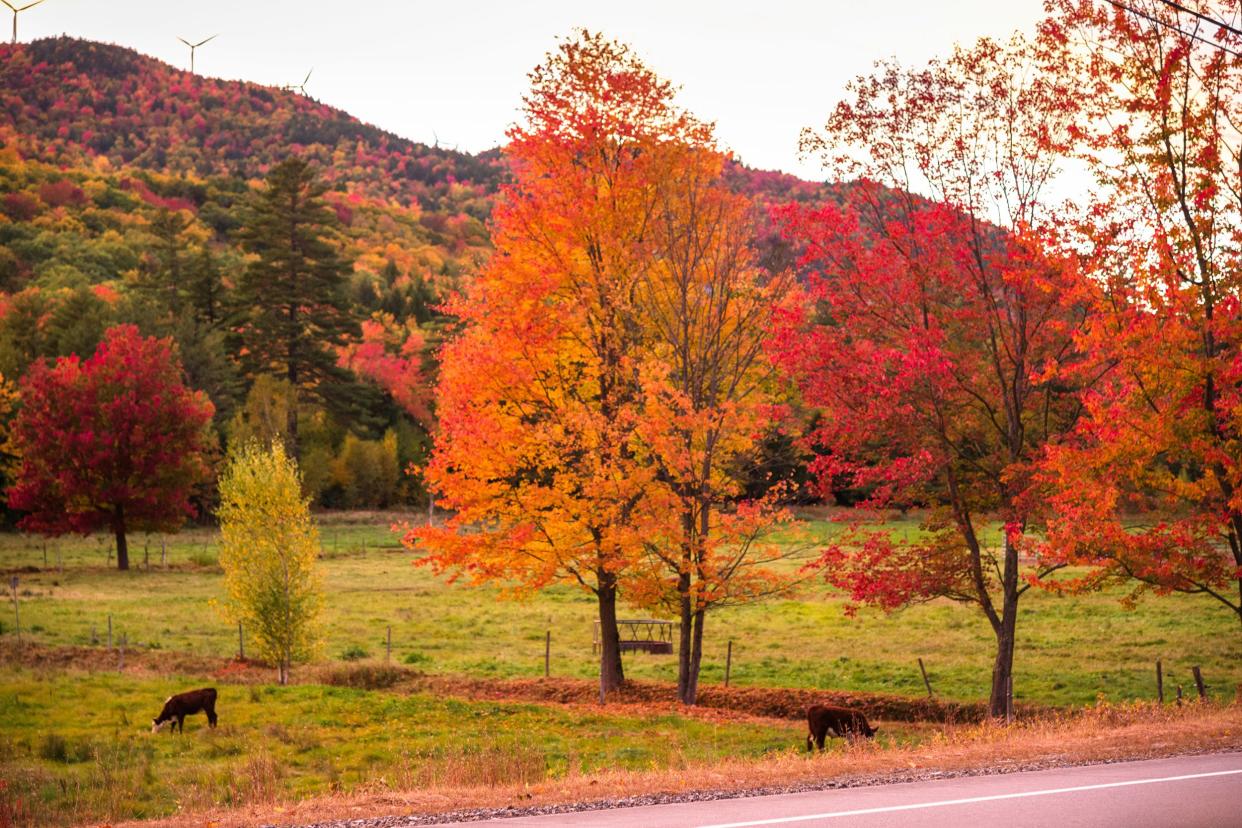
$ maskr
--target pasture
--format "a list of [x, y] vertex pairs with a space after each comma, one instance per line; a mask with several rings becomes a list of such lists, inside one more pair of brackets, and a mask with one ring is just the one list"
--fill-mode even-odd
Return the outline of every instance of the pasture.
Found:
[[[393, 516], [358, 514], [324, 518], [322, 565], [327, 596], [320, 663], [293, 673], [297, 685], [241, 684], [194, 667], [174, 674], [149, 668], [162, 656], [221, 661], [237, 654], [237, 632], [214, 604], [223, 597], [213, 531], [199, 529], [166, 538], [163, 563], [159, 537], [131, 541], [133, 570], [122, 574], [108, 566], [108, 538], [64, 539], [44, 546], [39, 540], [12, 534], [0, 536], [0, 568], [17, 577], [23, 639], [44, 647], [87, 647], [90, 658], [0, 667], [0, 805], [15, 824], [149, 817], [226, 806], [285, 801], [323, 794], [407, 790], [432, 786], [497, 786], [570, 779], [605, 769], [653, 773], [798, 752], [805, 724], [720, 711], [683, 711], [670, 704], [565, 705], [459, 699], [406, 687], [368, 690], [320, 683], [330, 664], [364, 669], [382, 664], [390, 626], [393, 663], [422, 673], [499, 679], [543, 676], [545, 633], [552, 630], [551, 675], [587, 679], [594, 675], [592, 596], [565, 585], [516, 601], [497, 588], [448, 583], [413, 563], [388, 527]], [[973, 702], [987, 694], [992, 639], [979, 614], [941, 601], [889, 616], [867, 611], [848, 619], [842, 598], [809, 580], [795, 597], [709, 615], [702, 683], [722, 682], [727, 641], [734, 641], [731, 680], [735, 686], [812, 688], [920, 695], [925, 692], [916, 663], [922, 657], [939, 696]], [[1226, 616], [1203, 601], [1181, 597], [1143, 600], [1136, 611], [1121, 608], [1121, 592], [1064, 598], [1032, 591], [1023, 603], [1015, 687], [1017, 699], [1049, 706], [1152, 697], [1154, 660], [1164, 659], [1168, 691], [1180, 683], [1193, 694], [1190, 667], [1200, 664], [1214, 697], [1231, 699], [1241, 676], [1242, 637]], [[208, 683], [219, 687], [221, 726], [209, 731], [203, 716], [189, 718], [186, 737], [146, 732], [166, 695]], [[633, 652], [624, 657], [628, 677], [674, 682], [674, 658]], [[879, 742], [891, 748], [919, 745], [939, 730], [931, 725], [885, 722]], [[106, 648], [109, 615], [114, 645], [124, 638], [131, 663], [119, 673], [119, 654]], [[806, 529], [820, 539], [836, 527], [820, 520]], [[14, 634], [11, 599], [2, 618], [6, 639]], [[914, 521], [893, 523], [894, 532], [917, 532]], [[629, 607], [624, 616], [649, 614]]]
[[[545, 635], [551, 629], [551, 674], [589, 679], [598, 668], [591, 641], [596, 608], [589, 593], [562, 585], [517, 601], [498, 588], [447, 583], [413, 562], [389, 528], [393, 515], [327, 515], [322, 529], [326, 600], [321, 661], [383, 659], [390, 625], [393, 661], [427, 673], [464, 674], [484, 678], [534, 677], [543, 675]], [[968, 702], [987, 695], [994, 639], [977, 610], [942, 600], [889, 615], [863, 609], [856, 618], [845, 617], [843, 599], [811, 580], [792, 598], [711, 613], [707, 623], [702, 683], [722, 682], [727, 642], [733, 640], [732, 684], [925, 694], [916, 659], [923, 658], [937, 695]], [[131, 540], [133, 570], [122, 574], [107, 566], [108, 538], [66, 538], [48, 544], [49, 568], [44, 570], [41, 541], [17, 534], [0, 535], [0, 569], [18, 573], [21, 626], [34, 641], [50, 645], [105, 645], [109, 614], [115, 641], [125, 635], [129, 646], [225, 657], [238, 653], [237, 631], [212, 604], [223, 597], [212, 532], [199, 529], [167, 537], [167, 568], [160, 567], [160, 537], [148, 540], [150, 569], [142, 569], [144, 538]], [[1134, 611], [1120, 606], [1125, 589], [1084, 596], [1058, 596], [1031, 590], [1021, 601], [1016, 660], [1015, 697], [1047, 705], [1087, 704], [1101, 697], [1117, 701], [1154, 696], [1154, 661], [1162, 658], [1170, 694], [1177, 683], [1192, 691], [1191, 667], [1200, 664], [1212, 694], [1230, 699], [1242, 677], [1242, 633], [1232, 618], [1201, 597], [1144, 598]], [[624, 657], [628, 677], [675, 681], [674, 658], [633, 652]], [[809, 523], [811, 537], [821, 538], [837, 527], [823, 520]], [[12, 633], [12, 602], [0, 616], [6, 634]], [[916, 532], [916, 522], [892, 522], [894, 532]], [[624, 617], [648, 617], [648, 611], [624, 608]]]

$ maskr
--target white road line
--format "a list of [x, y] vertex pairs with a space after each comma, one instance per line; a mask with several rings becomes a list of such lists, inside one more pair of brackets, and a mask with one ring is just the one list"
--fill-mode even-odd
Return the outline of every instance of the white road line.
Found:
[[939, 801], [786, 817], [699, 826], [702, 828], [746, 828], [750, 826], [774, 825], [806, 821], [904, 811], [1039, 796], [1140, 785], [1181, 781], [1221, 776], [1242, 774], [1242, 769], [1220, 771], [1167, 777], [1145, 779], [994, 795]]

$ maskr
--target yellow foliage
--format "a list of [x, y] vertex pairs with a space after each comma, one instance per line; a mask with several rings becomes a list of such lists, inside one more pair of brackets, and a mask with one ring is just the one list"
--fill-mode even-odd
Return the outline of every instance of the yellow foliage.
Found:
[[302, 489], [296, 462], [288, 456], [278, 440], [268, 448], [252, 442], [233, 455], [220, 480], [218, 515], [221, 527], [220, 561], [229, 598], [228, 615], [247, 626], [259, 656], [277, 665], [281, 684], [286, 683], [291, 663], [310, 659], [316, 646], [322, 598], [321, 578], [316, 565], [320, 540]]

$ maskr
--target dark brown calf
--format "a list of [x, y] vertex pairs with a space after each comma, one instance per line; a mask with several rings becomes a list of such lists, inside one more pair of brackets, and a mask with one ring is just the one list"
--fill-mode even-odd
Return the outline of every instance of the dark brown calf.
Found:
[[172, 731], [179, 730], [184, 733], [184, 717], [205, 711], [210, 726], [214, 728], [217, 722], [215, 707], [217, 692], [215, 688], [204, 688], [171, 696], [165, 701], [162, 711], [153, 721], [152, 732], [156, 732], [167, 722], [172, 721]]
[[807, 715], [809, 732], [807, 738], [807, 750], [811, 752], [816, 746], [823, 751], [827, 733], [831, 730], [835, 736], [847, 738], [852, 741], [858, 737], [873, 738], [878, 729], [870, 726], [862, 712], [856, 710], [833, 706], [813, 705], [808, 708]]

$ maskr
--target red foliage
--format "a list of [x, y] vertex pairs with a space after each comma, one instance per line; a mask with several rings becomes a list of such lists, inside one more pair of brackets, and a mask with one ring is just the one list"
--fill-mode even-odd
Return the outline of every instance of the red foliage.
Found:
[[42, 184], [39, 189], [39, 197], [46, 204], [53, 207], [59, 207], [68, 205], [80, 206], [86, 202], [86, 197], [82, 190], [66, 178], [56, 181]]
[[29, 221], [39, 214], [42, 208], [38, 199], [28, 193], [20, 192], [11, 192], [4, 195], [0, 202], [0, 209], [11, 219], [15, 221]]
[[341, 350], [339, 364], [378, 385], [393, 398], [396, 403], [412, 417], [428, 427], [433, 423], [430, 407], [430, 387], [422, 372], [424, 337], [416, 327], [398, 325], [388, 314], [377, 314], [375, 318], [363, 322], [361, 340], [347, 345]]
[[189, 498], [193, 485], [205, 476], [204, 437], [214, 409], [203, 394], [186, 388], [169, 340], [142, 337], [134, 325], [111, 327], [94, 355], [83, 363], [76, 355], [58, 359], [55, 365], [36, 361], [20, 385], [23, 407], [12, 428], [22, 458], [17, 481], [9, 490], [9, 506], [28, 513], [19, 523], [23, 528], [54, 536], [69, 532], [88, 533], [105, 527], [118, 536], [118, 562], [123, 567], [124, 535], [128, 528], [175, 530], [193, 511]]

